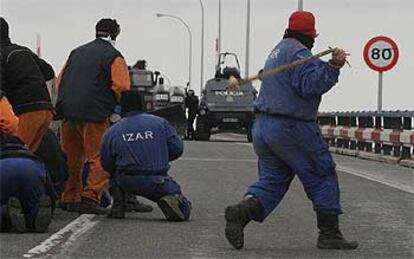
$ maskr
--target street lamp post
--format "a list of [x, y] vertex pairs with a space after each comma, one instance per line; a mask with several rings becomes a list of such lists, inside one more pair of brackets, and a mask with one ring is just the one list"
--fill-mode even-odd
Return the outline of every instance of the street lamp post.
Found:
[[303, 0], [298, 0], [298, 9], [299, 11], [303, 11]]
[[200, 1], [201, 11], [201, 49], [201, 53], [200, 76], [200, 95], [201, 95], [204, 81], [203, 83], [204, 64], [204, 6], [202, 0], [198, 0]]
[[191, 89], [191, 79], [192, 55], [192, 34], [190, 28], [186, 22], [180, 17], [174, 15], [157, 13], [156, 16], [159, 18], [167, 17], [175, 19], [181, 22], [186, 28], [188, 32], [189, 38], [189, 59], [188, 64], [189, 62], [188, 80], [189, 89]]
[[246, 35], [246, 45], [245, 64], [245, 78], [248, 78], [249, 76], [249, 68], [250, 50], [250, 5], [250, 0], [247, 0], [247, 12]]

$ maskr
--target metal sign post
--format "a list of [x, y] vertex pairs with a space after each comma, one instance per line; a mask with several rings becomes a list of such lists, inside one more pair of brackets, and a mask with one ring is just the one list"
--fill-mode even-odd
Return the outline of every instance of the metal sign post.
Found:
[[365, 46], [363, 51], [364, 59], [367, 65], [373, 70], [379, 72], [378, 81], [377, 111], [382, 111], [383, 97], [383, 72], [387, 71], [393, 68], [396, 64], [398, 60], [399, 56], [399, 52], [397, 44], [389, 37], [382, 36], [378, 36], [369, 40]]
[[383, 90], [382, 92], [383, 84], [383, 72], [379, 72], [378, 81], [378, 94], [377, 99], [378, 97], [377, 102], [377, 111], [382, 111], [382, 94]]

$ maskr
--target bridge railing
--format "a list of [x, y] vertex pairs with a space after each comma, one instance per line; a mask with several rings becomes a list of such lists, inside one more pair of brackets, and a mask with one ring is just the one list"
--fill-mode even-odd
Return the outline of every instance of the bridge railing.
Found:
[[324, 112], [318, 114], [318, 120], [324, 138], [331, 147], [365, 152], [390, 156], [401, 159], [409, 159], [414, 157], [413, 151], [414, 143], [414, 129], [413, 125], [414, 119], [414, 111], [385, 111], [381, 112], [359, 111], [357, 112]]

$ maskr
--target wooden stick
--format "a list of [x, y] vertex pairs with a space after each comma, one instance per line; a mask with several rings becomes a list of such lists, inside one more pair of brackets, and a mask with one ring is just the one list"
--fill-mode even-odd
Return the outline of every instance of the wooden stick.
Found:
[[288, 70], [312, 60], [325, 56], [333, 52], [335, 50], [331, 48], [326, 50], [325, 50], [314, 55], [297, 60], [290, 63], [279, 66], [272, 69], [246, 79], [242, 79], [239, 83], [235, 78], [229, 80], [229, 84], [228, 88], [233, 91], [238, 90], [238, 87], [241, 85], [247, 84], [253, 81], [267, 77], [284, 71]]

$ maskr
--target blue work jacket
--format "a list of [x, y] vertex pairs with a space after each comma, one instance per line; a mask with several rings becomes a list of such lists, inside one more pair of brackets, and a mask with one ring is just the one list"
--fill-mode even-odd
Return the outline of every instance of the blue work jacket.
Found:
[[[322, 95], [328, 91], [337, 83], [340, 70], [319, 59], [315, 59], [293, 69], [264, 78], [262, 82], [259, 95], [255, 103], [255, 110], [260, 113], [280, 115], [296, 119], [308, 121], [316, 120], [318, 110]], [[264, 68], [265, 72], [281, 65], [290, 63], [296, 60], [313, 55], [308, 49], [297, 40], [290, 38], [286, 38], [276, 45], [267, 58]]]
[[183, 154], [183, 142], [176, 132], [175, 128], [166, 119], [140, 112], [131, 112], [126, 114], [124, 118], [107, 130], [104, 135], [101, 150], [101, 161], [105, 170], [112, 174], [127, 171], [136, 171], [156, 174], [160, 172], [167, 172], [169, 168], [169, 161], [175, 160]]

